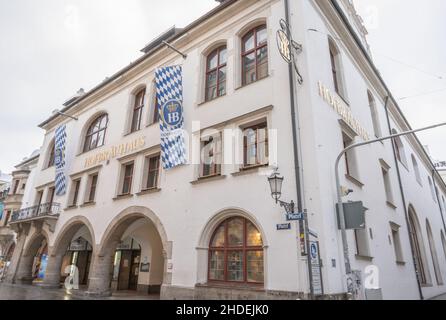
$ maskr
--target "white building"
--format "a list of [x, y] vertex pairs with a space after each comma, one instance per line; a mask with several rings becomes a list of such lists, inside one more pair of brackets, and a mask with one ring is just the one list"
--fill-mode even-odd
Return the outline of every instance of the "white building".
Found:
[[[13, 216], [12, 226], [19, 234], [8, 281], [43, 282], [44, 286], [57, 286], [67, 275], [70, 263], [78, 265], [81, 288], [91, 295], [104, 295], [116, 290], [132, 289], [146, 293], [161, 293], [161, 298], [276, 299], [308, 298], [310, 293], [307, 259], [302, 253], [299, 223], [293, 222], [290, 230], [277, 230], [277, 224], [286, 223], [284, 211], [272, 198], [266, 175], [276, 166], [285, 178], [281, 200], [301, 200], [297, 206], [308, 211], [309, 228], [318, 236], [324, 297], [344, 298], [347, 291], [341, 233], [337, 226], [334, 163], [341, 150], [352, 143], [409, 130], [409, 125], [370, 59], [365, 30], [350, 1], [302, 0], [289, 1], [269, 0], [227, 1], [183, 29], [172, 29], [145, 47], [141, 58], [94, 88], [67, 101], [62, 112], [79, 120], [56, 114], [41, 124], [45, 137], [33, 182], [26, 195], [29, 204]], [[347, 240], [352, 268], [363, 280], [355, 292], [358, 298], [411, 299], [429, 298], [446, 292], [445, 185], [416, 136], [406, 136], [355, 149], [341, 163], [341, 184], [352, 191], [343, 201], [362, 201], [367, 210], [365, 230], [347, 230]], [[226, 159], [222, 165], [189, 164], [166, 170], [160, 169], [160, 130], [154, 92], [155, 68], [182, 64], [185, 126], [191, 146], [200, 145], [210, 159]], [[286, 18], [285, 3], [289, 5], [292, 38], [304, 48], [295, 58], [304, 83], [297, 85], [297, 75], [292, 68], [295, 100], [291, 104], [289, 69], [278, 50], [276, 36], [281, 20]], [[55, 193], [54, 145], [55, 129], [66, 124], [67, 194], [59, 197]], [[163, 39], [188, 56], [183, 57], [163, 44]], [[226, 135], [228, 129], [240, 129], [245, 135]], [[296, 116], [296, 144], [293, 138], [293, 112]], [[365, 276], [366, 270], [374, 270], [373, 283]], [[190, 156], [199, 156], [200, 148], [191, 148]], [[314, 279], [315, 294], [320, 289]], [[204, 130], [217, 129], [217, 134]]]

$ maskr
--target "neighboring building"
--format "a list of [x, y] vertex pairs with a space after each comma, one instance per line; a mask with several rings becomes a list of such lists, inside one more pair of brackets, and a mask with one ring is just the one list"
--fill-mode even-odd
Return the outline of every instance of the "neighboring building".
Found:
[[[10, 242], [8, 232], [6, 232], [0, 223], [0, 279], [2, 278], [4, 273], [6, 270], [6, 264], [7, 264], [5, 260], [7, 260], [6, 255], [7, 247]], [[3, 219], [4, 213], [4, 202], [9, 192], [10, 184], [11, 180], [11, 176], [0, 172], [0, 220]]]
[[0, 278], [5, 276], [11, 261], [15, 248], [16, 238], [16, 234], [9, 224], [12, 216], [16, 211], [20, 210], [23, 203], [26, 207], [29, 202], [23, 202], [24, 200], [27, 182], [32, 185], [32, 180], [29, 179], [31, 172], [36, 165], [39, 157], [39, 151], [35, 151], [29, 158], [25, 158], [21, 163], [15, 166], [16, 170], [12, 172], [10, 181], [8, 184], [8, 188], [4, 194], [4, 213], [0, 219], [0, 235], [2, 258], [3, 269], [1, 273]]
[[[134, 290], [143, 293], [161, 293], [161, 298], [272, 299], [308, 298], [310, 293], [307, 259], [302, 250], [299, 223], [291, 222], [291, 230], [277, 230], [277, 224], [286, 223], [284, 211], [271, 197], [267, 176], [277, 166], [284, 178], [281, 200], [303, 199], [298, 205], [307, 211], [312, 240], [318, 240], [321, 257], [321, 277], [312, 281], [318, 294], [323, 287], [323, 298], [345, 298], [347, 290], [341, 234], [336, 219], [335, 159], [343, 148], [353, 143], [408, 130], [410, 126], [376, 70], [368, 54], [364, 28], [350, 0], [289, 0], [292, 36], [304, 49], [296, 58], [304, 83], [293, 88], [296, 98], [298, 153], [296, 158], [291, 108], [289, 68], [278, 51], [276, 33], [285, 14], [285, 0], [227, 0], [210, 12], [183, 29], [172, 29], [145, 47], [141, 58], [94, 88], [67, 101], [62, 112], [71, 117], [55, 114], [39, 125], [46, 134], [32, 183], [27, 183], [23, 208], [13, 215], [10, 223], [19, 234], [7, 281], [40, 282], [49, 287], [58, 286], [68, 276], [70, 263], [77, 265], [82, 290], [91, 295], [107, 295], [117, 290]], [[416, 136], [407, 136], [350, 151], [341, 164], [341, 184], [352, 191], [343, 201], [361, 201], [367, 209], [365, 228], [347, 231], [349, 256], [357, 281], [356, 298], [413, 299], [429, 298], [446, 292], [446, 247], [444, 218], [446, 187]], [[164, 170], [158, 107], [154, 81], [156, 67], [182, 64], [185, 130], [189, 133], [190, 158], [204, 158], [197, 163]], [[66, 195], [56, 195], [55, 170], [55, 131], [63, 125], [65, 129]], [[163, 39], [185, 54], [185, 58], [163, 45]], [[302, 179], [296, 183], [296, 169]]]
[[435, 163], [435, 166], [437, 170], [442, 177], [446, 184], [446, 161], [439, 161]]

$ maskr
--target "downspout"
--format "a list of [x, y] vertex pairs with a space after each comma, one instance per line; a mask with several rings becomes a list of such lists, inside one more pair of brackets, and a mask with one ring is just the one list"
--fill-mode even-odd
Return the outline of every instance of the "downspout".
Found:
[[[298, 106], [295, 96], [295, 85], [292, 62], [288, 64], [289, 82], [290, 100], [291, 114], [292, 126], [293, 144], [294, 166], [295, 177], [297, 196], [297, 207], [299, 212], [303, 212], [303, 200], [301, 180], [302, 179], [301, 174], [302, 167], [299, 160], [299, 142], [297, 133], [299, 129], [298, 126], [298, 115], [296, 111]], [[310, 248], [308, 230], [308, 215], [306, 214], [305, 225], [299, 224], [300, 230], [305, 229], [305, 234], [307, 257], [307, 262], [309, 281], [310, 293], [311, 299], [314, 299], [313, 292], [312, 274]], [[292, 27], [291, 29], [290, 19], [289, 0], [284, 0], [285, 12], [285, 20], [289, 27], [291, 33]]]
[[[408, 209], [406, 202], [403, 185], [401, 177], [401, 172], [400, 172], [394, 139], [392, 139], [392, 148], [396, 170], [398, 179], [400, 192], [404, 209], [405, 218], [407, 231], [408, 231], [409, 240], [414, 268], [420, 297], [421, 300], [424, 300], [421, 284], [419, 277], [418, 269], [416, 264], [415, 257], [415, 253], [413, 245], [413, 240], [414, 235], [411, 233], [411, 229], [409, 224]], [[389, 110], [388, 111], [389, 96], [387, 96], [385, 101], [385, 105], [384, 110], [385, 108], [387, 122], [388, 126], [389, 134], [392, 134], [392, 130], [390, 121]]]
[[[434, 169], [432, 170], [432, 174], [433, 186], [434, 190], [437, 200], [440, 212], [440, 215], [442, 219], [443, 225], [445, 231], [446, 233], [446, 226], [444, 218], [443, 211], [441, 205], [441, 200], [439, 196], [438, 190], [437, 190], [435, 177], [436, 169]], [[445, 209], [446, 211], [446, 208], [444, 208]]]

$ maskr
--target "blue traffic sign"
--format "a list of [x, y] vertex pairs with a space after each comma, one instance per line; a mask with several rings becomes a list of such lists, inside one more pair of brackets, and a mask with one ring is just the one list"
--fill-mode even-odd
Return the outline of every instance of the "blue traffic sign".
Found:
[[285, 215], [287, 216], [286, 217], [287, 221], [293, 221], [304, 220], [304, 213], [289, 213]]

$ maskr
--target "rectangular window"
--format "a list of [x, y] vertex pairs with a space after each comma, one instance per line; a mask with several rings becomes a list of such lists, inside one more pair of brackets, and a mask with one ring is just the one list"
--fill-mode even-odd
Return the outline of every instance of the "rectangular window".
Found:
[[96, 191], [98, 178], [98, 174], [95, 174], [90, 176], [90, 184], [88, 196], [88, 202], [90, 203], [95, 201]]
[[206, 177], [218, 175], [221, 173], [221, 158], [222, 146], [221, 135], [211, 136], [202, 138], [201, 145], [201, 166], [200, 177]]
[[80, 186], [81, 180], [79, 179], [74, 181], [73, 182], [73, 189], [72, 198], [70, 204], [70, 206], [75, 206], [77, 205], [78, 197]]
[[14, 184], [13, 193], [14, 195], [18, 193], [17, 192], [19, 184], [19, 180], [15, 180]]
[[156, 155], [154, 156], [150, 156], [146, 158], [147, 164], [147, 178], [146, 187], [145, 185], [146, 190], [158, 188], [158, 183], [160, 167], [160, 155]]
[[47, 203], [53, 203], [55, 194], [55, 187], [50, 187], [48, 192], [48, 196], [47, 200], [48, 199]]
[[[344, 155], [346, 168], [346, 174], [351, 177], [356, 178], [354, 179], [359, 180], [359, 175], [357, 161], [355, 151], [354, 149], [351, 149]], [[343, 143], [343, 147], [344, 149], [348, 147], [354, 143], [354, 139], [352, 138], [344, 132], [342, 133]]]
[[254, 126], [247, 127], [243, 131], [243, 146], [244, 166], [245, 168], [258, 165], [264, 165], [268, 164], [268, 158], [269, 154], [268, 145], [268, 134], [266, 121], [262, 123]]
[[384, 187], [385, 192], [386, 196], [386, 201], [391, 204], [395, 203], [394, 202], [393, 195], [390, 178], [389, 173], [389, 169], [391, 168], [386, 167], [382, 167], [382, 171]]
[[396, 262], [404, 262], [404, 258], [403, 256], [401, 242], [400, 240], [399, 229], [401, 227], [395, 224], [391, 223], [392, 240], [394, 248], [395, 254]]
[[363, 257], [371, 257], [371, 254], [369, 244], [369, 234], [367, 225], [366, 223], [364, 229], [358, 229], [354, 230], [356, 247], [357, 251], [357, 255]]
[[123, 171], [124, 173], [122, 186], [121, 195], [125, 195], [130, 194], [131, 190], [132, 181], [133, 179], [133, 175], [134, 163], [132, 162], [123, 166]]

